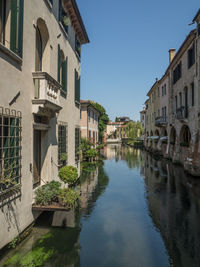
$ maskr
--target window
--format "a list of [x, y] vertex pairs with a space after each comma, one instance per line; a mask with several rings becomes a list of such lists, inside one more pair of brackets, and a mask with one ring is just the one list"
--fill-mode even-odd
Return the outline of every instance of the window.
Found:
[[80, 128], [76, 127], [78, 128], [75, 128], [75, 162], [78, 162], [79, 160], [79, 154], [80, 140]]
[[65, 124], [62, 124], [58, 125], [58, 164], [59, 166], [63, 166], [67, 164], [67, 125]]
[[194, 92], [194, 83], [192, 83], [191, 86], [191, 105], [194, 106], [194, 101], [195, 103], [194, 97], [195, 99]]
[[195, 62], [195, 46], [193, 43], [193, 45], [188, 51], [188, 70]]
[[158, 94], [158, 98], [160, 95], [160, 88], [158, 86], [158, 93], [157, 91]]
[[179, 101], [180, 105], [178, 106], [182, 107], [182, 93], [180, 91], [179, 96]]
[[[22, 53], [23, 33], [23, 0], [8, 1], [4, 0], [0, 0], [0, 42], [7, 46], [7, 44], [11, 44], [10, 45], [9, 49], [11, 50], [19, 56], [22, 57]], [[6, 34], [9, 30], [10, 34]], [[6, 28], [6, 27], [11, 27], [7, 29]]]
[[91, 139], [91, 130], [89, 130], [89, 139]]
[[75, 102], [81, 103], [80, 102], [80, 76], [79, 76], [77, 71], [75, 70], [74, 74], [75, 78]]
[[77, 37], [77, 35], [75, 35], [75, 50], [77, 53], [80, 59], [81, 55], [81, 45]]
[[[9, 109], [5, 109], [5, 113], [2, 107], [0, 110], [0, 194], [4, 190], [9, 188], [19, 183], [20, 183], [21, 173], [21, 112], [11, 111]], [[5, 183], [8, 178], [9, 182]]]
[[90, 110], [88, 110], [88, 121], [90, 121]]
[[198, 36], [200, 36], [200, 24], [198, 24]]
[[67, 88], [68, 72], [68, 57], [65, 58], [63, 51], [60, 49], [60, 45], [58, 45], [58, 69], [57, 71], [58, 75], [57, 79], [60, 84], [61, 82], [62, 88], [62, 89], [66, 94], [67, 92]]
[[178, 107], [178, 103], [177, 96], [175, 96], [175, 108], [177, 112]]
[[36, 27], [36, 47], [35, 62], [35, 70], [38, 71], [42, 71], [42, 39], [40, 31], [38, 27]]
[[95, 143], [95, 131], [93, 131], [93, 143]]
[[68, 33], [68, 28], [70, 24], [70, 20], [68, 15], [65, 11], [62, 3], [62, 0], [60, 0], [59, 3], [59, 20], [61, 23], [66, 33]]
[[180, 62], [174, 70], [173, 73], [173, 84], [175, 84], [182, 76], [182, 62]]

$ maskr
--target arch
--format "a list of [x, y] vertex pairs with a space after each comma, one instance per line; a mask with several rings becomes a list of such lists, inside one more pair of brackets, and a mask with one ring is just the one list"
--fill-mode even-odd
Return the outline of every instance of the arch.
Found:
[[172, 127], [170, 133], [170, 144], [174, 145], [176, 141], [176, 131], [174, 127]]
[[40, 18], [39, 17], [37, 21], [36, 32], [36, 43], [35, 62], [35, 70], [37, 71], [41, 71], [50, 72], [50, 50], [49, 37], [49, 33], [48, 29], [44, 20]]
[[189, 146], [191, 139], [191, 135], [189, 127], [187, 125], [183, 125], [180, 132], [180, 145], [185, 146]]

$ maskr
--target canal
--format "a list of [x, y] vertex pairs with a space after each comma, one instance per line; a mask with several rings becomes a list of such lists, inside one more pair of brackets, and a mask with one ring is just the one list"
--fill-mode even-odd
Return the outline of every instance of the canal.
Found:
[[[157, 160], [144, 151], [117, 145], [109, 145], [104, 152], [106, 159], [103, 163], [81, 178], [81, 190], [82, 194], [79, 212], [74, 217], [71, 213], [70, 223], [72, 227], [65, 228], [61, 227], [50, 227], [55, 219], [51, 212], [42, 214], [37, 221], [30, 235], [14, 249], [5, 254], [0, 260], [0, 266], [25, 266], [108, 267], [155, 267], [170, 266], [177, 267], [200, 266], [200, 181], [185, 174], [182, 167], [173, 165], [170, 161], [163, 160]], [[63, 213], [57, 214], [56, 223], [59, 224], [59, 215], [61, 220], [60, 224], [62, 227]]]

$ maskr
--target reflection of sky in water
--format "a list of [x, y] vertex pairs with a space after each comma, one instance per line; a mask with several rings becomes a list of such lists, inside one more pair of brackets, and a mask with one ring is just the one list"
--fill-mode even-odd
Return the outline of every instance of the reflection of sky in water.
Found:
[[144, 184], [138, 171], [127, 168], [127, 164], [122, 161], [117, 163], [107, 161], [105, 165], [105, 170], [110, 179], [109, 184], [103, 197], [99, 198], [95, 208], [88, 221], [82, 220], [81, 245], [81, 266], [121, 266], [145, 266], [169, 266], [168, 259], [164, 245], [159, 233], [155, 229], [149, 216], [144, 195]]

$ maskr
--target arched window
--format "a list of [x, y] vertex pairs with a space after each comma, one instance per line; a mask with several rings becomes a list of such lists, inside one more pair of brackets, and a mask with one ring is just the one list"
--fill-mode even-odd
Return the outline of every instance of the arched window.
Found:
[[189, 127], [186, 125], [184, 125], [181, 130], [180, 133], [180, 145], [183, 146], [189, 146], [191, 138], [191, 135]]
[[176, 140], [176, 131], [174, 127], [171, 128], [170, 137], [170, 144], [173, 145], [175, 144]]
[[38, 71], [42, 71], [42, 39], [40, 31], [38, 27], [36, 27], [36, 48], [35, 63], [35, 70]]

